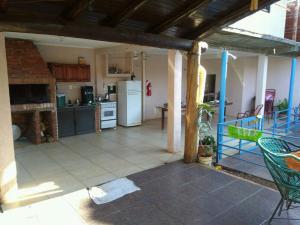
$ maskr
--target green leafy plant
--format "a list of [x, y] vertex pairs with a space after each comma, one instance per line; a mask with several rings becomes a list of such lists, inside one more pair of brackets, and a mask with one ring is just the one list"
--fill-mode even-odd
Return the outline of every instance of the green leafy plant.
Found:
[[199, 155], [203, 157], [208, 157], [213, 156], [213, 155], [216, 151], [217, 146], [216, 143], [215, 138], [211, 135], [207, 136], [206, 136], [201, 140], [199, 140]]
[[282, 100], [279, 100], [277, 107], [278, 111], [280, 111], [288, 109], [288, 101], [286, 98]]
[[202, 139], [204, 140], [201, 140], [201, 144], [204, 145], [215, 145], [216, 144], [215, 139], [212, 135], [208, 135], [210, 136], [206, 136]]
[[210, 157], [213, 155], [217, 148], [215, 139], [213, 135], [211, 134], [212, 132], [211, 122], [212, 120], [212, 115], [214, 112], [213, 108], [210, 105], [206, 104], [202, 104], [198, 106], [198, 119], [199, 139], [199, 143], [198, 154], [203, 157]]

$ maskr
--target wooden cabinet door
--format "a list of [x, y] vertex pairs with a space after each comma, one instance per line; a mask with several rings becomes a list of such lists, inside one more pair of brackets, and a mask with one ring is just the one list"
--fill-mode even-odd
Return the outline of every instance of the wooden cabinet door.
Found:
[[49, 64], [49, 67], [57, 82], [90, 82], [90, 67], [89, 65], [69, 64], [60, 64], [52, 63], [54, 64]]
[[80, 65], [78, 68], [78, 80], [82, 81], [83, 82], [90, 82], [90, 66], [88, 65]]
[[56, 65], [52, 65], [51, 68], [52, 73], [58, 82], [59, 81], [63, 81], [65, 79], [64, 74], [64, 67], [63, 67]]
[[75, 65], [68, 65], [66, 66], [67, 68], [67, 81], [72, 82], [74, 82], [78, 81], [77, 76], [78, 71], [77, 70], [77, 66]]

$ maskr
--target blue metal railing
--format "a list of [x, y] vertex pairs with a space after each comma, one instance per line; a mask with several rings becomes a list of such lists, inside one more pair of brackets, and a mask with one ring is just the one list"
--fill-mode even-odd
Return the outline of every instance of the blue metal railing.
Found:
[[288, 133], [292, 127], [296, 126], [296, 124], [299, 120], [299, 107], [295, 107], [293, 110], [293, 113], [288, 114], [289, 110], [288, 109], [276, 111], [274, 111], [273, 115], [273, 119], [272, 134], [275, 135], [279, 132], [283, 132]]
[[257, 129], [262, 130], [263, 128], [263, 118], [259, 118], [254, 116], [255, 117], [250, 117], [246, 118], [223, 122], [224, 123], [219, 123], [217, 129], [217, 161], [221, 159], [222, 159], [222, 155], [224, 155], [224, 151], [231, 149], [236, 150], [237, 150], [239, 154], [245, 153], [246, 152], [250, 152], [256, 148], [256, 143], [254, 142], [243, 140], [234, 138], [229, 135], [227, 129], [230, 126], [237, 126], [243, 128], [253, 129]]
[[[236, 126], [241, 128], [245, 128], [259, 130], [263, 133], [264, 136], [275, 136], [281, 138], [288, 138], [296, 141], [300, 141], [300, 137], [294, 136], [291, 134], [293, 133], [281, 132], [283, 126], [285, 132], [287, 125], [289, 125], [288, 129], [297, 125], [299, 121], [299, 108], [295, 108], [294, 112], [291, 116], [292, 120], [287, 121], [287, 116], [280, 115], [288, 110], [283, 110], [274, 112], [274, 124], [271, 130], [264, 130], [264, 121], [263, 117], [251, 117], [223, 122], [218, 124], [217, 131], [217, 156], [216, 158], [217, 162], [222, 159], [222, 156], [236, 158], [242, 161], [246, 161], [249, 163], [261, 166], [265, 166], [259, 164], [254, 161], [249, 161], [242, 159], [239, 155], [247, 153], [256, 157], [262, 157], [261, 151], [256, 151], [258, 147], [256, 142], [239, 139], [233, 137], [228, 134], [228, 126]], [[229, 150], [237, 152], [234, 154], [226, 152]], [[293, 123], [292, 127], [289, 123]]]

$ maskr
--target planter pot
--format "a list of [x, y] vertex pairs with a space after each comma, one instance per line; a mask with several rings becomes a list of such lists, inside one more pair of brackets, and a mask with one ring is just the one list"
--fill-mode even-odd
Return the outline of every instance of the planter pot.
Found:
[[207, 157], [199, 156], [198, 159], [199, 163], [203, 165], [211, 166], [212, 164], [212, 156]]
[[[198, 150], [198, 160], [200, 164], [204, 165], [211, 166], [212, 162], [212, 157], [213, 153], [212, 146], [210, 145], [199, 145]], [[211, 156], [210, 154], [211, 152]], [[204, 155], [206, 156], [203, 156]]]

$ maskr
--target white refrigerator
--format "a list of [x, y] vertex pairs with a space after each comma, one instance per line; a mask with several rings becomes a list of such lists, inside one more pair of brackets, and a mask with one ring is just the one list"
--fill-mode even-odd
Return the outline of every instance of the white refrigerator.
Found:
[[118, 124], [122, 126], [127, 126], [125, 127], [141, 125], [142, 115], [142, 92], [141, 81], [119, 81], [118, 83], [118, 87], [117, 91], [118, 95]]

